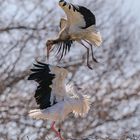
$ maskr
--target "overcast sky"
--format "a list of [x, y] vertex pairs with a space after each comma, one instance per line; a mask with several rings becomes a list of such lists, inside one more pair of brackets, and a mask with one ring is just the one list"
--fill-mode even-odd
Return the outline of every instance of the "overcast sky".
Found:
[[134, 14], [139, 18], [139, 22], [140, 20], [139, 16], [140, 18], [140, 0], [124, 0], [127, 2], [125, 2], [128, 7], [131, 7], [131, 9], [133, 13]]

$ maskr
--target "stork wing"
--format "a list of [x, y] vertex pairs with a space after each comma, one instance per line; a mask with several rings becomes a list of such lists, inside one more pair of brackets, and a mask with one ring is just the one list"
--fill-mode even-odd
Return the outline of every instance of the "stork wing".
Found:
[[74, 29], [78, 27], [78, 28], [85, 29], [91, 26], [96, 24], [96, 22], [95, 15], [88, 9], [82, 6], [74, 5], [63, 0], [60, 0], [59, 2], [59, 6], [63, 9], [67, 16], [69, 26], [72, 26]]
[[[61, 42], [58, 44], [59, 46], [57, 50], [57, 55], [60, 54], [61, 54], [59, 60], [61, 60], [70, 50], [71, 46], [73, 42], [72, 40], [66, 40], [62, 42]], [[60, 31], [61, 29], [60, 33], [66, 26], [67, 24], [67, 20], [63, 18], [61, 18], [60, 21], [60, 26], [59, 24], [60, 27]]]
[[[35, 96], [34, 96], [38, 105], [39, 105], [40, 109], [44, 109], [51, 106], [51, 100], [50, 102], [51, 94], [51, 90], [52, 90], [50, 86], [52, 85], [52, 81], [55, 77], [55, 74], [52, 74], [51, 72], [48, 64], [40, 63], [42, 62], [37, 62], [37, 64], [34, 64], [35, 68], [30, 70], [32, 71], [32, 72], [28, 78], [28, 80], [34, 80], [40, 85], [38, 85], [36, 90], [35, 92]], [[55, 100], [54, 99], [53, 104], [55, 104]]]

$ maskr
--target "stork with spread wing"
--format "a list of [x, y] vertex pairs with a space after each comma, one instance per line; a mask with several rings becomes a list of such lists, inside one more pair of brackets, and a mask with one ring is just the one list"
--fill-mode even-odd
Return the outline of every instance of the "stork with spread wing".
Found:
[[[100, 46], [102, 42], [102, 38], [100, 34], [96, 29], [95, 24], [96, 26], [96, 20], [95, 16], [90, 10], [85, 7], [76, 5], [74, 5], [63, 0], [59, 0], [59, 5], [64, 11], [67, 16], [67, 19], [62, 18], [60, 21], [60, 27], [61, 29], [57, 38], [56, 39], [48, 40], [46, 44], [47, 48], [47, 56], [49, 59], [49, 54], [52, 49], [52, 46], [56, 44], [58, 44], [59, 45], [58, 50], [58, 54], [62, 53], [61, 54], [60, 61], [66, 54], [66, 53], [70, 51], [71, 46], [74, 41], [76, 41], [86, 48], [87, 50], [87, 66], [91, 69], [92, 69], [89, 63], [89, 57], [90, 51], [91, 49], [92, 56], [92, 60], [96, 62], [98, 61], [94, 58], [93, 51], [93, 45], [98, 47], [99, 46]], [[87, 43], [90, 47], [90, 48], [86, 45], [84, 44]]]
[[64, 120], [69, 114], [73, 112], [76, 116], [83, 116], [83, 115], [88, 113], [90, 106], [89, 97], [85, 95], [79, 94], [73, 86], [73, 88], [65, 84], [65, 80], [68, 74], [68, 71], [64, 68], [47, 64], [45, 64], [41, 62], [37, 62], [37, 64], [34, 64], [35, 68], [31, 69], [32, 72], [28, 78], [28, 80], [33, 80], [37, 82], [38, 84], [36, 91], [34, 96], [36, 101], [39, 106], [39, 109], [34, 109], [29, 112], [29, 116], [36, 119], [50, 120], [53, 121], [51, 128], [61, 140], [64, 140], [61, 135], [60, 133], [61, 132], [56, 130], [54, 126], [56, 121], [60, 122]]

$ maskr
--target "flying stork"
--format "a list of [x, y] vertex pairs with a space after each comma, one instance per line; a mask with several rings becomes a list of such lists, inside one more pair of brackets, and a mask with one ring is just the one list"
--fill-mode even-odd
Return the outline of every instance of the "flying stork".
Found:
[[29, 75], [28, 80], [33, 80], [37, 82], [38, 84], [36, 91], [34, 96], [36, 101], [39, 106], [39, 109], [36, 109], [29, 111], [29, 116], [36, 119], [50, 120], [53, 122], [51, 126], [51, 128], [55, 133], [61, 140], [64, 140], [61, 135], [60, 133], [60, 129], [58, 130], [55, 129], [55, 122], [58, 121], [59, 123], [65, 119], [68, 114], [73, 113], [77, 116], [82, 116], [89, 112], [90, 106], [89, 97], [85, 95], [82, 95], [76, 91], [77, 90], [72, 87], [70, 89], [70, 86], [65, 84], [65, 80], [68, 74], [68, 71], [64, 68], [47, 64], [41, 62], [37, 62], [31, 70], [32, 73]]
[[[49, 59], [49, 53], [52, 49], [53, 51], [52, 47], [53, 45], [58, 44], [59, 48], [58, 46], [57, 54], [61, 54], [60, 61], [66, 54], [66, 53], [70, 51], [71, 46], [74, 41], [76, 41], [86, 48], [87, 50], [87, 66], [91, 69], [92, 69], [89, 63], [89, 54], [91, 49], [92, 56], [92, 60], [96, 62], [99, 62], [94, 58], [93, 51], [93, 46], [91, 45], [97, 46], [97, 47], [101, 45], [102, 41], [102, 36], [101, 38], [100, 32], [97, 31], [95, 26], [96, 24], [96, 20], [95, 16], [90, 10], [85, 7], [77, 5], [74, 5], [63, 0], [60, 0], [59, 2], [59, 6], [63, 9], [67, 17], [67, 19], [61, 18], [60, 23], [60, 31], [57, 38], [55, 39], [49, 40], [46, 42], [47, 52], [47, 56]], [[87, 45], [85, 45], [85, 43], [89, 45], [90, 47], [89, 49]]]

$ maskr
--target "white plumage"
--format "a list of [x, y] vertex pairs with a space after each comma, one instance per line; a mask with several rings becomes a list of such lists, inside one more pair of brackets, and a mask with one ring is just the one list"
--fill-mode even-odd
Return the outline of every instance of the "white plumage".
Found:
[[[69, 51], [74, 40], [75, 41], [76, 41], [83, 45], [87, 50], [87, 66], [91, 69], [89, 62], [89, 52], [91, 49], [92, 55], [92, 57], [93, 61], [97, 62], [97, 61], [94, 57], [92, 47], [92, 45], [96, 46], [100, 46], [102, 42], [102, 38], [100, 34], [100, 32], [98, 32], [95, 25], [96, 25], [96, 21], [95, 16], [90, 10], [82, 6], [74, 5], [63, 0], [59, 0], [59, 5], [64, 11], [66, 13], [67, 19], [62, 18], [60, 21], [60, 31], [58, 36], [56, 39], [48, 40], [46, 44], [47, 48], [47, 57], [49, 57], [49, 53], [52, 48], [53, 45], [55, 44], [59, 44], [58, 50], [58, 54], [61, 53], [60, 61], [65, 54]], [[90, 48], [87, 47], [84, 43], [85, 42], [90, 45]]]
[[[35, 68], [31, 69], [32, 72], [28, 78], [28, 80], [34, 80], [39, 84], [35, 92], [35, 97], [36, 101], [39, 106], [39, 109], [36, 109], [29, 111], [29, 116], [36, 119], [50, 120], [54, 122], [57, 121], [63, 121], [68, 115], [69, 114], [73, 112], [75, 116], [83, 116], [89, 112], [90, 106], [89, 97], [85, 95], [83, 95], [78, 92], [77, 91], [74, 86], [70, 86], [65, 84], [65, 80], [68, 74], [68, 71], [64, 68], [56, 66], [52, 66], [48, 64], [40, 63], [42, 62], [37, 62], [37, 64], [34, 64]], [[61, 139], [63, 139], [62, 138], [59, 132], [55, 130], [53, 122], [52, 127], [52, 128]]]
[[29, 116], [36, 119], [42, 119], [46, 120], [48, 119], [52, 121], [62, 121], [66, 118], [68, 114], [73, 112], [76, 117], [80, 116], [84, 116], [87, 112], [88, 113], [90, 107], [89, 106], [89, 98], [85, 96], [85, 97], [83, 96], [82, 98], [76, 97], [78, 98], [72, 97], [74, 98], [70, 98], [64, 99], [65, 100], [59, 102], [52, 106], [42, 110], [38, 109], [32, 110], [29, 112]]

